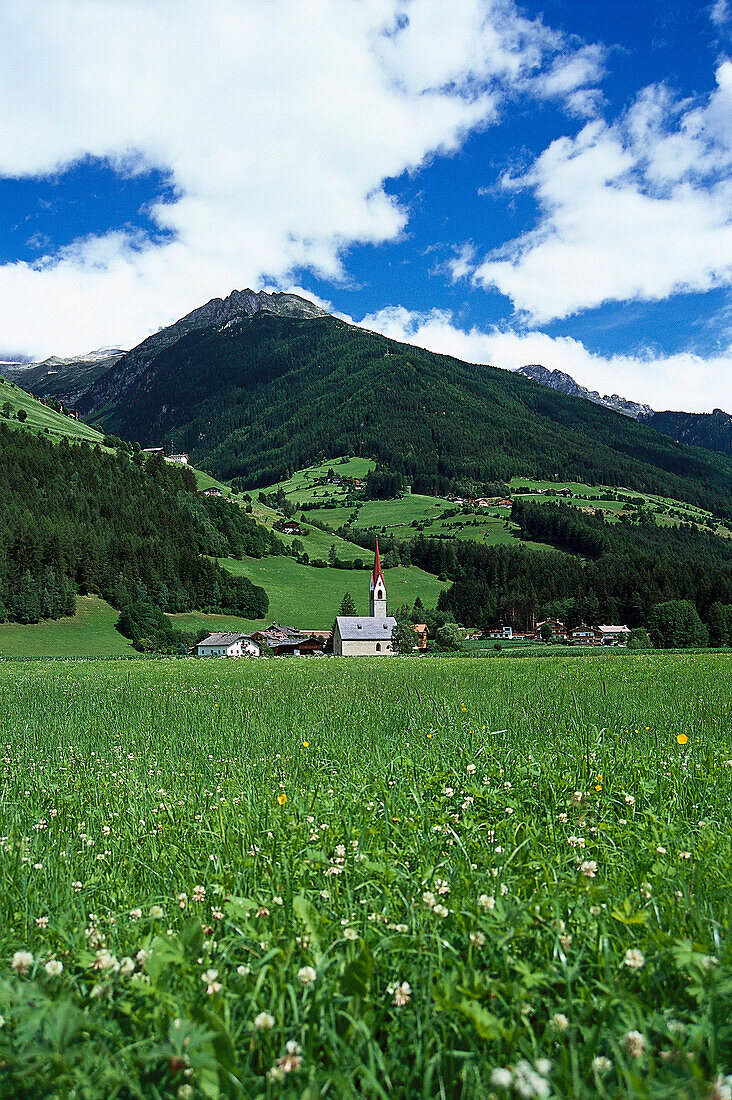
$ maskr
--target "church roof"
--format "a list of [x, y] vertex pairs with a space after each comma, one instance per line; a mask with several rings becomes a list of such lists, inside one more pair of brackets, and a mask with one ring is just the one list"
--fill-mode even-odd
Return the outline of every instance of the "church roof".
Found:
[[338, 616], [336, 619], [337, 629], [342, 640], [367, 640], [372, 641], [391, 640], [393, 630], [396, 626], [396, 620], [392, 617], [364, 617]]

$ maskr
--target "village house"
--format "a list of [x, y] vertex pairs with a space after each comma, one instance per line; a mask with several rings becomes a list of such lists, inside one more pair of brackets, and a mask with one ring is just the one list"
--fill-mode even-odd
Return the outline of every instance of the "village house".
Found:
[[183, 465], [188, 465], [189, 461], [188, 455], [183, 453], [175, 453], [177, 454], [172, 454], [166, 457], [165, 461], [172, 464]]
[[541, 632], [541, 628], [546, 625], [550, 626], [553, 639], [567, 640], [568, 636], [564, 622], [553, 619], [548, 619], [536, 623], [535, 632], [534, 637], [538, 640], [542, 640]]
[[283, 523], [282, 528], [282, 533], [293, 535], [301, 535], [302, 531], [299, 522], [292, 520], [288, 520]]
[[426, 624], [420, 623], [414, 625], [413, 629], [417, 640], [415, 648], [422, 651], [427, 649], [428, 632]]
[[143, 448], [142, 451], [143, 454], [154, 455], [159, 455], [165, 458], [165, 452], [164, 448], [156, 447], [158, 448], [151, 447], [149, 448]]
[[374, 564], [370, 580], [369, 606], [370, 612], [369, 616], [340, 616], [336, 617], [333, 635], [333, 651], [336, 656], [394, 655], [392, 637], [397, 621], [387, 615], [387, 598], [385, 581], [381, 565], [377, 537]]
[[221, 498], [223, 495], [222, 491], [216, 487], [210, 487], [202, 491], [203, 495], [207, 497], [217, 497]]
[[323, 644], [320, 638], [294, 628], [280, 625], [274, 621], [270, 627], [252, 632], [251, 638], [265, 649], [271, 656], [304, 656], [322, 652]]
[[623, 645], [626, 644], [630, 636], [630, 628], [626, 625], [604, 625], [600, 624], [597, 628], [601, 635], [603, 644]]
[[512, 626], [501, 625], [500, 627], [493, 628], [487, 632], [487, 637], [491, 639], [511, 640], [513, 637], [513, 630]]
[[600, 632], [598, 628], [583, 623], [570, 631], [569, 636], [570, 640], [573, 644], [588, 645], [601, 645], [603, 640]]
[[239, 633], [213, 633], [197, 644], [196, 649], [197, 657], [229, 657], [260, 656], [260, 647], [254, 643], [248, 635]]

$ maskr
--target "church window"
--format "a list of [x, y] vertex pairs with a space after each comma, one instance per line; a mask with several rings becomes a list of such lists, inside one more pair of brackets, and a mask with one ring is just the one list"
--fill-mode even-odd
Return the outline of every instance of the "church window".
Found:
[[381, 643], [376, 642], [376, 651], [379, 652], [381, 651]]

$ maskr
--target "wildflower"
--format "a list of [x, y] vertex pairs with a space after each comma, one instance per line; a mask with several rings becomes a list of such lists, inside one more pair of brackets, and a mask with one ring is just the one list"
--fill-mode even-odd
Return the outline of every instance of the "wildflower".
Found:
[[637, 948], [627, 949], [623, 962], [623, 965], [633, 970], [641, 970], [645, 965], [645, 958], [641, 950]]
[[674, 1020], [669, 1020], [667, 1026], [670, 1034], [675, 1037], [682, 1037], [686, 1032], [686, 1025], [682, 1022]]
[[641, 884], [640, 891], [641, 895], [646, 899], [650, 899], [652, 892], [652, 888], [650, 883], [645, 883]]
[[298, 971], [297, 976], [304, 986], [308, 986], [314, 983], [316, 979], [316, 972], [314, 968], [310, 966], [303, 966]]
[[638, 1030], [630, 1030], [622, 1037], [622, 1044], [628, 1055], [632, 1058], [637, 1059], [642, 1057], [646, 1049], [646, 1042], [644, 1037]]
[[449, 884], [444, 880], [437, 878], [434, 884], [437, 894], [444, 895], [449, 893], [450, 889]]
[[631, 795], [626, 794], [624, 799], [626, 804], [633, 806], [635, 805], [635, 797]]
[[448, 916], [449, 911], [443, 904], [438, 904], [434, 906], [433, 912], [440, 917], [444, 919]]
[[593, 1060], [593, 1068], [599, 1073], [604, 1073], [609, 1072], [612, 1068], [612, 1061], [605, 1056], [600, 1055], [595, 1057]]
[[44, 968], [46, 973], [51, 977], [58, 977], [63, 971], [63, 964], [60, 960], [52, 959], [46, 963]]
[[701, 964], [704, 969], [709, 970], [714, 967], [719, 965], [719, 959], [715, 956], [706, 956], [702, 959]]
[[493, 1087], [504, 1089], [508, 1089], [512, 1086], [513, 1078], [510, 1069], [497, 1067], [491, 1072], [490, 1082]]
[[343, 935], [346, 940], [353, 941], [357, 940], [359, 935], [356, 929], [348, 927], [344, 929]]
[[237, 967], [237, 974], [242, 977], [248, 976], [251, 971], [250, 966], [242, 964]]
[[559, 1032], [565, 1032], [569, 1027], [569, 1018], [563, 1013], [555, 1013], [550, 1020], [550, 1025]]
[[411, 995], [411, 987], [409, 983], [405, 981], [396, 985], [390, 985], [387, 991], [392, 997], [392, 1003], [396, 1006], [404, 1006], [409, 1002]]
[[0, 1030], [5, 1024], [5, 1019], [1, 1014], [0, 1017]]
[[260, 1030], [264, 1029], [268, 1030], [273, 1028], [275, 1024], [275, 1019], [269, 1012], [261, 1012], [254, 1018], [254, 1025], [255, 1029]]
[[688, 744], [688, 736], [684, 733], [677, 735], [676, 739], [678, 744], [682, 746]]
[[286, 1054], [277, 1060], [276, 1067], [282, 1074], [287, 1074], [298, 1070], [302, 1064], [301, 1047], [295, 1042], [291, 1040], [286, 1043]]
[[425, 891], [422, 895], [422, 900], [424, 905], [428, 908], [433, 908], [436, 903], [436, 897], [434, 893], [430, 891]]
[[142, 910], [139, 908], [134, 908], [129, 913], [130, 917], [134, 920], [140, 919], [142, 916]]
[[601, 907], [596, 905], [591, 906], [589, 911], [592, 916], [599, 916], [601, 912]]
[[690, 859], [691, 857], [691, 852], [687, 851], [683, 851], [679, 853], [679, 858], [682, 859]]
[[135, 972], [135, 962], [130, 956], [124, 956], [120, 964], [120, 973], [127, 976]]
[[477, 769], [476, 765], [471, 763], [471, 764], [467, 765], [467, 766], [466, 770], [469, 775], [474, 775], [477, 770]]
[[568, 842], [570, 846], [574, 849], [584, 849], [586, 845], [585, 838], [572, 835], [568, 838]]
[[201, 976], [202, 981], [207, 984], [206, 995], [211, 995], [222, 990], [222, 984], [216, 980], [218, 977], [218, 971], [215, 969], [208, 969]]
[[304, 748], [308, 748], [310, 744], [309, 741], [304, 741], [303, 740], [302, 745]]
[[34, 961], [34, 957], [30, 952], [24, 951], [19, 951], [14, 953], [11, 965], [13, 970], [21, 976], [25, 974], [33, 965]]
[[483, 894], [477, 898], [479, 907], [486, 910], [493, 910], [495, 907], [495, 897]]
[[502, 883], [500, 887], [499, 892], [501, 896], [506, 896], [508, 892], [508, 886], [504, 883]]
[[277, 799], [278, 804], [283, 807], [287, 800], [287, 796], [285, 792], [281, 792]]
[[96, 954], [95, 960], [92, 964], [92, 969], [99, 970], [110, 970], [114, 972], [120, 970], [120, 965], [116, 957], [106, 949], [99, 949]]
[[667, 850], [665, 847], [661, 846], [657, 846], [656, 851], [659, 854], [663, 855], [667, 854]]
[[47, 928], [49, 919], [47, 916], [42, 916], [35, 919], [35, 923], [39, 928], [43, 929]]
[[580, 873], [586, 877], [591, 878], [596, 877], [597, 869], [597, 863], [593, 860], [584, 860], [580, 866]]
[[194, 902], [201, 902], [205, 899], [206, 893], [205, 887], [200, 885], [195, 885], [193, 892], [193, 898]]
[[72, 882], [72, 888], [73, 888], [75, 892], [80, 892], [83, 887], [83, 885], [81, 881], [76, 881]]
[[158, 905], [154, 905], [150, 907], [149, 916], [154, 919], [162, 919], [164, 915], [163, 909]]
[[177, 1089], [177, 1096], [178, 1100], [190, 1100], [193, 1095], [193, 1088], [190, 1084], [184, 1083]]
[[485, 935], [481, 932], [471, 932], [469, 936], [470, 942], [480, 947], [485, 946]]

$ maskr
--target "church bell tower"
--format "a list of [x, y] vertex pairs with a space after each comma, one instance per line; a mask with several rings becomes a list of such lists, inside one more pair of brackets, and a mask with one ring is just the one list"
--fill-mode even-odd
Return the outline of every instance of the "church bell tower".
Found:
[[382, 618], [387, 617], [387, 602], [385, 581], [381, 565], [378, 541], [378, 536], [376, 542], [374, 565], [370, 581], [369, 612], [371, 617]]

